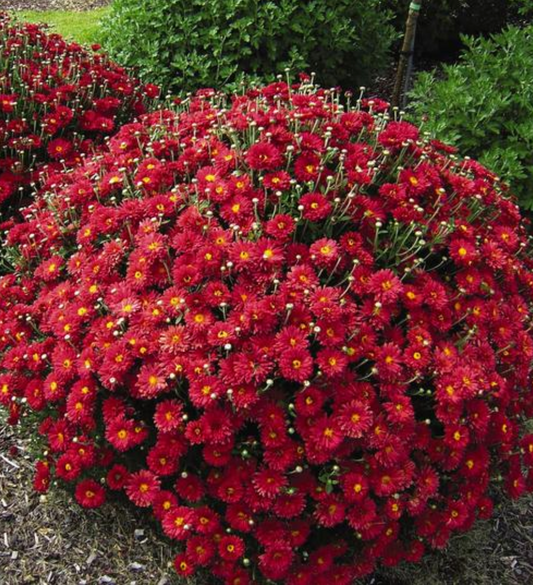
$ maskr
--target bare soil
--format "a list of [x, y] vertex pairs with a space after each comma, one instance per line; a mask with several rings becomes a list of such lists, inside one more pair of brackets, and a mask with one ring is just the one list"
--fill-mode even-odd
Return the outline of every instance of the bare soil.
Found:
[[86, 11], [105, 6], [109, 4], [111, 0], [3, 0], [0, 8], [3, 10], [35, 10], [39, 11], [60, 10]]

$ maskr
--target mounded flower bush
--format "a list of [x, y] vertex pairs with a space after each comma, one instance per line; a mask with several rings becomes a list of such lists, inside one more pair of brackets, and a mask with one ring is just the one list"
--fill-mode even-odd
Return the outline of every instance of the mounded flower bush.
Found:
[[10, 420], [37, 429], [45, 445], [35, 476], [35, 490], [45, 493], [52, 481], [69, 487], [80, 505], [92, 509], [119, 492], [154, 515], [176, 547], [176, 571], [183, 576], [206, 570], [225, 583], [347, 584], [383, 565], [419, 560], [427, 549], [444, 547], [450, 536], [491, 515], [493, 488], [503, 482], [511, 498], [533, 488], [533, 436], [524, 433], [523, 423], [532, 413], [531, 387], [533, 275], [531, 253], [515, 201], [490, 172], [474, 161], [459, 159], [448, 147], [424, 137], [413, 124], [387, 118], [387, 103], [362, 99], [342, 107], [339, 95], [303, 82], [299, 87], [278, 83], [228, 99], [205, 90], [172, 111], [158, 111], [122, 128], [108, 143], [108, 150], [69, 172], [54, 174], [7, 238], [15, 268], [0, 280], [1, 359], [0, 400], [10, 411]]
[[[116, 131], [121, 124], [132, 121], [135, 116], [146, 111], [146, 107], [159, 92], [154, 85], [142, 86], [122, 68], [98, 52], [99, 46], [94, 44], [92, 52], [75, 43], [64, 40], [60, 35], [49, 33], [39, 25], [14, 22], [5, 14], [0, 13], [0, 204], [11, 198], [20, 190], [25, 191], [29, 184], [38, 180], [39, 174], [46, 166], [48, 171], [71, 167], [77, 163], [107, 136]], [[17, 207], [12, 201], [10, 207]]]

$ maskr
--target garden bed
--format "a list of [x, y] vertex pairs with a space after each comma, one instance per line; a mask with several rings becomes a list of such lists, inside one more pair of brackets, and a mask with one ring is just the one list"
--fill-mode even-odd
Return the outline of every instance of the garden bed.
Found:
[[28, 440], [1, 421], [0, 426], [0, 546], [0, 571], [2, 585], [44, 584], [71, 585], [163, 585], [170, 582], [167, 571], [172, 553], [171, 547], [134, 510], [108, 504], [104, 508], [88, 513], [69, 500], [65, 493], [57, 490], [42, 498], [31, 489], [33, 466], [28, 455]]
[[[172, 562], [173, 549], [142, 516], [135, 511], [111, 504], [89, 513], [76, 506], [64, 492], [53, 490], [43, 501], [31, 488], [33, 469], [28, 456], [28, 441], [23, 435], [1, 423], [0, 429], [0, 573], [3, 577], [2, 585], [44, 584], [69, 585], [169, 585], [181, 582], [167, 565]], [[533, 498], [530, 497], [507, 505], [490, 521], [477, 524], [473, 532], [453, 539], [447, 551], [434, 554], [418, 565], [412, 565], [367, 579], [367, 585], [494, 585], [527, 585], [533, 581]], [[195, 585], [208, 585], [198, 578]]]
[[[25, 78], [20, 92], [8, 81], [1, 105], [5, 113], [21, 120], [4, 127], [18, 136], [29, 132], [28, 119], [38, 124], [28, 146], [43, 156], [4, 162], [6, 198], [25, 190], [41, 168], [44, 198], [36, 200], [6, 235], [8, 272], [3, 278], [0, 403], [8, 408], [11, 426], [0, 416], [0, 584], [157, 585], [176, 583], [243, 585], [254, 583], [293, 585], [489, 585], [528, 585], [533, 579], [533, 435], [526, 421], [533, 416], [531, 397], [533, 265], [527, 233], [504, 185], [478, 162], [457, 159], [452, 148], [424, 136], [414, 124], [387, 120], [387, 102], [361, 99], [355, 109], [338, 110], [339, 94], [311, 86], [306, 76], [299, 88], [279, 82], [232, 99], [230, 108], [212, 90], [128, 124], [160, 90], [127, 78], [118, 67], [54, 36], [50, 45], [29, 25], [30, 40], [42, 39], [43, 53], [9, 41], [7, 54], [46, 62], [42, 55], [71, 51], [89, 72], [67, 87], [59, 74], [57, 95], [39, 95], [36, 104], [54, 104], [21, 116], [36, 88]], [[23, 19], [68, 14], [67, 35], [74, 35], [77, 22], [107, 9], [88, 12], [18, 12]], [[90, 144], [58, 131], [77, 126], [92, 133]], [[120, 97], [95, 99], [89, 88], [108, 86]], [[74, 8], [77, 3], [37, 2], [30, 7]], [[159, 526], [132, 505], [150, 509]], [[50, 141], [39, 151], [41, 126]], [[21, 138], [7, 142], [18, 156]]]

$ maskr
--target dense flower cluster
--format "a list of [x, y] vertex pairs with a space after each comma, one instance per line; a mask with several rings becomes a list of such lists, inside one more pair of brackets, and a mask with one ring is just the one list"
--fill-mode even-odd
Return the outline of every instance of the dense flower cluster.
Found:
[[37, 466], [35, 489], [44, 493], [52, 480], [70, 484], [81, 506], [99, 507], [110, 493], [123, 492], [135, 505], [152, 510], [167, 535], [182, 547], [174, 564], [181, 576], [205, 569], [232, 585], [268, 580], [293, 585], [348, 584], [382, 564], [419, 560], [426, 549], [443, 547], [451, 535], [492, 514], [491, 486], [502, 480], [513, 498], [533, 487], [533, 436], [524, 434], [522, 422], [532, 413], [532, 340], [533, 264], [516, 205], [494, 177], [478, 163], [457, 158], [447, 146], [421, 136], [415, 125], [388, 118], [386, 103], [361, 99], [343, 106], [337, 93], [304, 83], [296, 87], [277, 83], [228, 100], [205, 90], [173, 111], [159, 111], [123, 128], [108, 143], [108, 150], [69, 172], [54, 175], [7, 239], [17, 268], [1, 279], [0, 402], [10, 409], [11, 422], [37, 420], [47, 448]]
[[157, 87], [149, 85], [141, 87], [138, 81], [130, 77], [125, 70], [97, 52], [99, 48], [96, 44], [91, 52], [74, 43], [67, 42], [60, 35], [47, 33], [40, 25], [13, 23], [8, 16], [0, 14], [0, 204], [10, 198], [20, 189], [37, 179], [39, 169], [45, 164], [51, 169], [70, 167], [80, 162], [81, 157], [92, 150], [93, 145], [116, 130], [121, 123], [133, 121], [134, 116], [145, 112], [145, 107], [158, 93]]

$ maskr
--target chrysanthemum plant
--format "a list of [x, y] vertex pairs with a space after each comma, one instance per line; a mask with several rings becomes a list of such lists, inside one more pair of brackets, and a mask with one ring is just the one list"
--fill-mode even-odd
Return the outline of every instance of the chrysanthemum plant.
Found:
[[157, 95], [158, 89], [153, 85], [142, 86], [123, 69], [98, 52], [100, 46], [94, 45], [90, 51], [75, 43], [65, 41], [60, 35], [49, 33], [39, 25], [18, 23], [0, 12], [0, 204], [8, 200], [4, 215], [8, 218], [20, 203], [15, 195], [28, 193], [30, 184], [38, 182], [40, 174], [52, 172], [79, 164], [84, 156], [89, 153], [124, 122], [130, 122], [139, 114], [143, 113]]
[[383, 565], [419, 560], [428, 549], [444, 547], [451, 535], [492, 514], [492, 487], [502, 482], [513, 498], [533, 488], [533, 436], [524, 433], [524, 422], [532, 411], [531, 390], [533, 267], [528, 241], [513, 197], [487, 169], [423, 135], [414, 125], [389, 117], [387, 104], [377, 100], [342, 98], [336, 91], [318, 89], [305, 79], [296, 86], [281, 82], [229, 98], [205, 90], [170, 111], [158, 111], [122, 128], [104, 151], [71, 171], [54, 173], [7, 239], [15, 266], [1, 281], [1, 353], [0, 400], [10, 411], [11, 422], [37, 426], [45, 446], [36, 471], [35, 489], [45, 493], [51, 482], [69, 486], [82, 507], [98, 507], [111, 495], [122, 491], [134, 504], [151, 511], [177, 549], [175, 567], [180, 576], [206, 570], [225, 583], [347, 584]]

